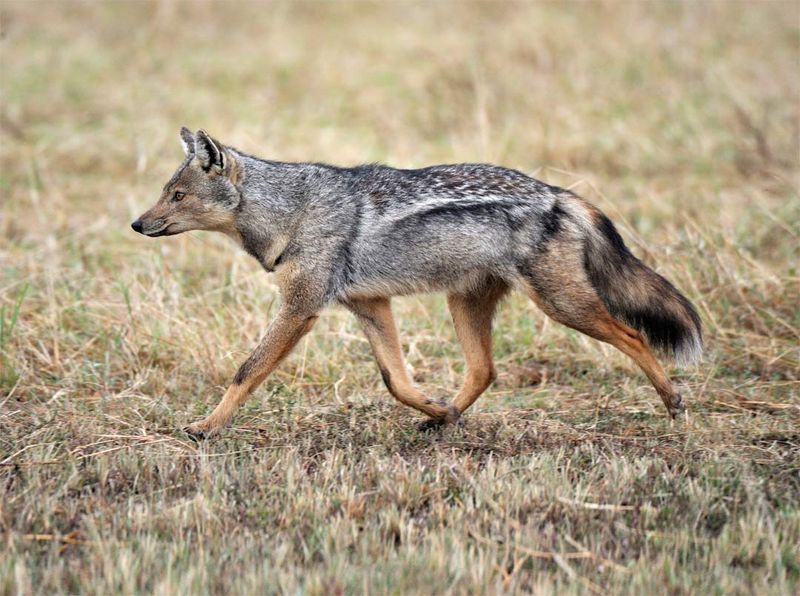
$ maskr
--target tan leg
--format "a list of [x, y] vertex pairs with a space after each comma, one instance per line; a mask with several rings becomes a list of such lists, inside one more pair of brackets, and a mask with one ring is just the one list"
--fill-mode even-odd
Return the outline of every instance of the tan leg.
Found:
[[317, 315], [302, 315], [282, 310], [271, 324], [267, 332], [257, 348], [239, 369], [233, 381], [221, 401], [210, 415], [203, 420], [187, 426], [184, 430], [194, 438], [206, 438], [216, 434], [229, 423], [235, 412], [258, 386], [289, 353], [301, 338], [310, 330], [317, 318]]
[[608, 319], [601, 325], [604, 338], [598, 338], [609, 343], [633, 359], [646, 375], [651, 382], [661, 398], [669, 413], [673, 418], [686, 409], [680, 394], [675, 391], [670, 380], [650, 349], [643, 340], [640, 332], [614, 319], [609, 315]]
[[345, 305], [357, 316], [369, 341], [377, 361], [381, 374], [389, 392], [400, 402], [424, 413], [435, 421], [445, 423], [456, 422], [460, 413], [453, 407], [438, 403], [428, 398], [414, 385], [407, 372], [402, 355], [400, 342], [388, 298], [375, 298], [373, 299], [360, 299], [349, 302]]
[[467, 368], [464, 383], [454, 400], [454, 404], [462, 414], [488, 387], [496, 377], [492, 356], [492, 340], [491, 335], [492, 321], [497, 304], [508, 289], [505, 284], [498, 283], [480, 291], [465, 295], [459, 294], [450, 294], [447, 298], [459, 342], [464, 350]]
[[670, 380], [639, 332], [627, 325], [613, 318], [598, 298], [575, 293], [573, 299], [568, 301], [569, 309], [542, 298], [540, 293], [530, 288], [529, 295], [544, 312], [557, 321], [594, 338], [612, 345], [633, 359], [651, 382], [673, 418], [685, 410], [682, 398], [674, 389]]

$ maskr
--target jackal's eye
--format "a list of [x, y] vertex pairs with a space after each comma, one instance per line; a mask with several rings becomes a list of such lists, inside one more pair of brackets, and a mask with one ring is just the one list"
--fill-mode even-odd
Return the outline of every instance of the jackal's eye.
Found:
[[185, 194], [185, 193], [178, 191], [176, 191], [173, 196], [172, 199], [174, 202], [178, 202], [182, 200], [184, 198]]

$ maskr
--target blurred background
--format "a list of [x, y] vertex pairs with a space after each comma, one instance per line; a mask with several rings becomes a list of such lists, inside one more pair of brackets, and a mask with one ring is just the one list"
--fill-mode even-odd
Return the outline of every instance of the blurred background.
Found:
[[[724, 420], [730, 413], [797, 409], [800, 362], [800, 198], [800, 9], [797, 2], [201, 2], [30, 2], [1, 0], [0, 19], [0, 409], [15, 406], [0, 435], [0, 461], [73, 461], [77, 449], [110, 434], [173, 432], [209, 409], [265, 328], [278, 300], [270, 277], [224, 238], [198, 232], [156, 241], [132, 233], [129, 223], [153, 202], [182, 157], [178, 128], [204, 128], [223, 142], [267, 159], [353, 164], [377, 161], [408, 168], [448, 162], [493, 162], [571, 189], [594, 202], [614, 220], [634, 252], [675, 282], [697, 305], [706, 326], [708, 351], [702, 366], [679, 374], [695, 416]], [[502, 375], [474, 412], [537, 411], [550, 418], [594, 411], [599, 395], [627, 424], [664, 419], [660, 402], [633, 365], [612, 350], [551, 323], [522, 298], [512, 298], [498, 317], [495, 351]], [[364, 338], [348, 314], [333, 309], [246, 407], [236, 425], [264, 429], [290, 410], [306, 421], [350, 403], [384, 420], [411, 421], [384, 392]], [[464, 363], [441, 296], [397, 299], [403, 342], [418, 381], [435, 397], [448, 397], [457, 389]], [[5, 523], [21, 532], [77, 527], [47, 513], [53, 503], [16, 500]], [[42, 486], [72, 479], [70, 469], [43, 468]], [[190, 447], [171, 437], [152, 449], [153, 458]], [[70, 589], [55, 574], [51, 589]], [[7, 503], [21, 495], [10, 483]], [[525, 381], [545, 371], [543, 384]]]

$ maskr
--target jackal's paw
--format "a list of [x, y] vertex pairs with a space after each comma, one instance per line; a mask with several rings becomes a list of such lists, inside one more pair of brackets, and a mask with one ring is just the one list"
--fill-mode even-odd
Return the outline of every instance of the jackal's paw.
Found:
[[439, 429], [445, 426], [457, 423], [460, 419], [461, 413], [454, 405], [450, 404], [451, 405], [442, 404], [446, 409], [446, 413], [441, 417], [431, 418], [421, 421], [417, 426], [418, 431], [423, 432]]
[[208, 439], [220, 433], [220, 428], [211, 424], [205, 420], [200, 421], [189, 425], [182, 429], [189, 437], [198, 442]]
[[680, 414], [684, 413], [686, 410], [685, 404], [681, 395], [676, 393], [673, 397], [670, 404], [666, 406], [672, 419], [674, 419]]

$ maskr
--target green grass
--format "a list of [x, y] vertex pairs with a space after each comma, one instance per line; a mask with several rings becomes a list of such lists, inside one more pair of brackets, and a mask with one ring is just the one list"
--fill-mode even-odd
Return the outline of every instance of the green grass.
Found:
[[[337, 593], [797, 593], [800, 582], [800, 181], [800, 10], [796, 3], [394, 4], [23, 3], [3, 0], [0, 14], [0, 593]], [[153, 242], [129, 231], [129, 222], [153, 202], [181, 156], [177, 134], [180, 125], [207, 129], [225, 142], [266, 157], [350, 164], [377, 161], [410, 168], [440, 162], [489, 161], [520, 169], [590, 198], [616, 222], [634, 252], [675, 282], [696, 303], [706, 325], [707, 351], [698, 367], [671, 371], [689, 404], [689, 417], [672, 423], [644, 376], [614, 350], [550, 322], [520, 295], [507, 300], [496, 319], [495, 352], [500, 378], [456, 427], [434, 435], [416, 431], [416, 416], [387, 395], [362, 332], [347, 313], [333, 308], [257, 392], [220, 439], [196, 446], [177, 429], [209, 412], [273, 315], [278, 301], [274, 281], [224, 239], [199, 232]], [[426, 393], [444, 399], [457, 391], [464, 363], [441, 295], [395, 300], [409, 364]]]

